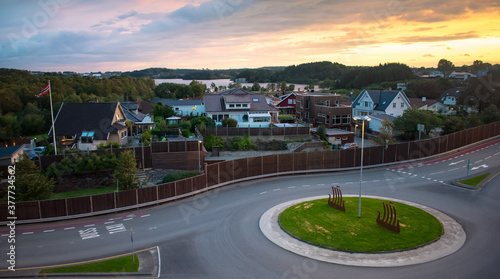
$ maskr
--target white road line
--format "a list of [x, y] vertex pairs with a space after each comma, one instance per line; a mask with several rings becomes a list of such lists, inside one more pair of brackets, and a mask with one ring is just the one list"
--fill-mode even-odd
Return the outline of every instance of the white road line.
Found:
[[483, 159], [477, 161], [473, 164], [476, 164], [483, 161]]
[[24, 232], [23, 235], [33, 234], [33, 232]]
[[127, 219], [123, 219], [123, 221], [128, 221], [134, 219], [132, 218], [125, 218]]
[[500, 154], [500, 152], [498, 152], [493, 155], [496, 156]]
[[292, 189], [297, 187], [295, 186], [292, 186], [288, 187], [288, 189]]
[[439, 181], [440, 183], [444, 183], [444, 181]]
[[262, 192], [261, 191], [260, 195], [265, 194], [268, 192], [266, 191]]
[[430, 175], [434, 175], [444, 173], [444, 171], [439, 171], [441, 172], [430, 173]]
[[302, 185], [302, 187], [310, 187], [310, 185]]
[[109, 221], [104, 223], [105, 225], [108, 224], [112, 224], [116, 221]]
[[353, 184], [353, 182], [347, 182], [344, 184]]
[[493, 157], [491, 156], [486, 157], [484, 160], [487, 160]]
[[56, 231], [53, 229], [51, 230], [46, 230], [42, 231], [45, 233], [52, 232]]
[[431, 178], [427, 178], [427, 180], [433, 180]]
[[68, 228], [64, 228], [64, 230], [71, 230], [76, 228], [74, 227], [66, 227]]
[[6, 237], [10, 235], [8, 234], [4, 234], [0, 236], [5, 237]]
[[453, 169], [447, 170], [449, 171], [453, 171], [461, 169], [459, 168], [455, 168]]
[[372, 180], [372, 182], [380, 182], [380, 180]]
[[157, 248], [158, 254], [158, 261], [159, 265], [158, 270], [158, 277], [156, 278], [160, 278], [161, 267], [161, 263], [160, 250], [158, 246], [155, 248]]
[[148, 214], [140, 216], [141, 218], [150, 217], [150, 214]]
[[85, 227], [92, 227], [96, 225], [94, 224], [90, 224], [88, 225], [83, 226]]
[[325, 186], [325, 184], [316, 184], [319, 186]]

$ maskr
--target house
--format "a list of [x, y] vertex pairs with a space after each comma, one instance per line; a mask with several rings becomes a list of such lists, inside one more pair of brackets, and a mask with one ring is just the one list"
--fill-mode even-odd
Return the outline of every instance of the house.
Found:
[[141, 134], [145, 130], [150, 130], [156, 125], [149, 114], [145, 114], [139, 111], [140, 106], [140, 102], [121, 102], [120, 104], [122, 107], [125, 114], [126, 120], [131, 122], [131, 126], [128, 129], [128, 134], [132, 136]]
[[22, 145], [12, 146], [0, 148], [0, 166], [8, 166], [13, 165], [20, 160], [20, 158], [24, 152], [24, 148], [25, 146], [23, 143]]
[[447, 90], [440, 95], [439, 100], [442, 103], [446, 105], [453, 106], [457, 105], [458, 101], [458, 99], [463, 92], [465, 92], [466, 88], [464, 87], [455, 87], [457, 88], [452, 88]]
[[466, 80], [471, 77], [475, 77], [474, 76], [472, 73], [464, 72], [457, 72], [455, 71], [450, 74], [450, 78], [460, 79], [465, 81]]
[[409, 98], [412, 107], [416, 107], [420, 110], [426, 110], [431, 111], [438, 114], [450, 114], [450, 107], [436, 100], [428, 99], [425, 97], [421, 97], [423, 98]]
[[363, 90], [355, 99], [352, 104], [353, 108], [353, 116], [361, 116], [381, 114], [386, 114], [394, 116], [401, 116], [406, 109], [410, 107], [410, 102], [403, 90]]
[[274, 106], [278, 109], [283, 113], [288, 114], [295, 114], [296, 100], [297, 94], [293, 93], [291, 93], [284, 95], [280, 96], [278, 101], [274, 103]]
[[406, 83], [397, 83], [397, 89], [400, 90], [406, 90], [408, 86], [408, 84]]
[[194, 99], [190, 100], [178, 99], [153, 99], [152, 102], [155, 103], [161, 102], [164, 105], [168, 105], [173, 108], [176, 115], [181, 116], [191, 116], [189, 115], [197, 116], [201, 116], [205, 114], [205, 109], [204, 100], [200, 100]]
[[340, 129], [326, 129], [326, 138], [329, 143], [332, 144], [340, 146], [346, 143], [350, 143], [354, 142], [354, 136], [355, 138], [354, 132], [344, 130]]
[[261, 127], [268, 126], [269, 124], [278, 122], [278, 115], [279, 111], [271, 105], [267, 103], [265, 95], [254, 93], [237, 88], [233, 88], [213, 94], [206, 94], [204, 97], [205, 110], [206, 116], [211, 118], [215, 121], [217, 125], [222, 125], [221, 121], [225, 118], [232, 118], [238, 121], [238, 127]]
[[[104, 144], [113, 142], [122, 145], [128, 143], [128, 130], [125, 123], [127, 119], [126, 114], [119, 102], [106, 102], [102, 103], [63, 103], [58, 112], [54, 122], [56, 139], [59, 145], [71, 147], [75, 147], [81, 150], [95, 150], [97, 146], [102, 143]], [[48, 134], [52, 135], [52, 127]]]
[[370, 117], [371, 119], [372, 120], [368, 121], [368, 128], [374, 133], [379, 133], [379, 128], [382, 127], [382, 123], [385, 119], [389, 121], [391, 124], [396, 118], [396, 117], [386, 114], [379, 114], [375, 115], [371, 115]]
[[315, 94], [298, 94], [296, 97], [296, 113], [297, 119], [318, 125], [324, 125], [328, 128], [334, 128], [346, 130], [351, 130], [352, 112], [352, 107], [349, 105], [345, 105], [341, 104], [341, 96], [334, 94], [323, 94], [317, 93]]
[[444, 74], [441, 72], [437, 70], [435, 70], [431, 71], [428, 75], [417, 75], [421, 78], [435, 78], [439, 77], [444, 78]]

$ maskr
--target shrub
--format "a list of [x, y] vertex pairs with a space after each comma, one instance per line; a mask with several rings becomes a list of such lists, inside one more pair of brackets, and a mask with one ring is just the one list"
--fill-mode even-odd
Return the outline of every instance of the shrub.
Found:
[[221, 122], [223, 127], [237, 127], [238, 123], [237, 120], [236, 120], [232, 118], [224, 118]]
[[254, 146], [253, 142], [252, 141], [248, 135], [247, 135], [243, 138], [241, 138], [237, 137], [233, 138], [230, 145], [231, 145], [231, 150], [234, 151], [238, 150], [241, 151], [251, 150]]
[[294, 123], [295, 121], [295, 115], [285, 114], [281, 115], [279, 115], [278, 120], [279, 118], [279, 122], [284, 123]]
[[211, 151], [213, 146], [217, 146], [221, 147], [221, 150], [223, 150], [224, 141], [222, 137], [216, 137], [211, 134], [210, 134], [206, 136], [204, 140], [204, 144], [205, 148], [209, 151]]
[[112, 146], [115, 150], [116, 147], [116, 149], [120, 148], [120, 144], [115, 142], [111, 142], [109, 143], [102, 143], [97, 146], [97, 150], [101, 150], [110, 149]]
[[163, 183], [166, 183], [184, 179], [196, 176], [201, 174], [200, 172], [196, 171], [186, 171], [184, 172], [174, 172], [167, 175], [163, 178]]
[[319, 137], [321, 140], [325, 140], [326, 136], [326, 127], [323, 125], [321, 125], [317, 128], [316, 133]]

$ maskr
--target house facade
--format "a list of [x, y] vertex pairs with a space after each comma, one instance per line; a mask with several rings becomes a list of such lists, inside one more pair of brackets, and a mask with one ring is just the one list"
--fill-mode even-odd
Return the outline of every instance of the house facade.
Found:
[[353, 108], [353, 116], [362, 116], [382, 114], [387, 114], [393, 116], [401, 116], [406, 109], [410, 108], [410, 102], [403, 90], [363, 90], [354, 100], [352, 104]]
[[455, 87], [457, 88], [452, 88], [447, 90], [440, 95], [439, 100], [440, 102], [444, 104], [444, 105], [453, 106], [457, 105], [459, 97], [467, 89], [464, 87]]
[[201, 116], [205, 114], [205, 109], [204, 100], [195, 100], [173, 99], [153, 99], [152, 102], [155, 103], [161, 102], [164, 105], [168, 105], [172, 107], [177, 116]]
[[237, 88], [234, 88], [213, 94], [207, 94], [204, 96], [205, 110], [206, 116], [211, 118], [215, 121], [217, 125], [222, 125], [222, 120], [225, 118], [232, 118], [238, 121], [238, 127], [264, 127], [269, 125], [272, 123], [277, 123], [279, 111], [271, 105], [268, 104], [266, 98], [263, 94], [257, 94]]
[[131, 126], [127, 126], [128, 135], [133, 136], [140, 135], [145, 130], [151, 130], [155, 125], [151, 115], [142, 113], [141, 111], [141, 103], [137, 102], [121, 102], [120, 104], [125, 114], [126, 120], [131, 122]]
[[428, 99], [425, 97], [421, 97], [423, 98], [410, 98], [410, 102], [412, 107], [416, 107], [420, 110], [426, 110], [431, 111], [437, 114], [450, 114], [450, 110], [449, 106], [446, 105], [437, 101], [437, 100]]
[[[56, 140], [60, 146], [75, 147], [81, 150], [95, 150], [99, 144], [116, 143], [123, 145], [128, 143], [128, 130], [125, 123], [127, 119], [125, 112], [119, 102], [113, 102], [109, 103], [63, 103], [60, 108], [54, 121]], [[52, 134], [52, 127], [48, 134]]]
[[324, 125], [328, 128], [335, 128], [345, 130], [351, 130], [352, 114], [352, 108], [353, 107], [341, 104], [341, 96], [329, 94], [321, 94], [298, 94], [296, 97], [296, 115], [297, 119], [318, 125]]
[[282, 112], [286, 114], [294, 114], [295, 112], [296, 104], [296, 100], [297, 94], [293, 93], [291, 93], [284, 95], [280, 96], [278, 101], [274, 103], [274, 106]]

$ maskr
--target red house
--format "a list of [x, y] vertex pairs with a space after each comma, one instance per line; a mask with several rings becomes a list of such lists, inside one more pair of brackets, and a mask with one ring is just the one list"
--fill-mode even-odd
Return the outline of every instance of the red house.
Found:
[[295, 114], [296, 100], [296, 94], [294, 93], [290, 93], [285, 95], [279, 96], [280, 100], [275, 103], [274, 105], [278, 110], [279, 108], [281, 112], [285, 114]]

